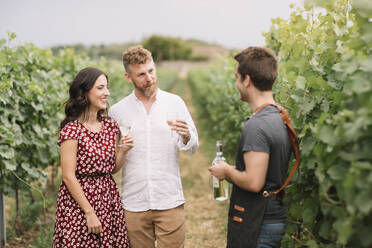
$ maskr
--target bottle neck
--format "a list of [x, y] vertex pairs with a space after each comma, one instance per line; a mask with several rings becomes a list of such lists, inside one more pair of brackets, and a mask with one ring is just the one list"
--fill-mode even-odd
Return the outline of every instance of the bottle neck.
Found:
[[220, 157], [223, 155], [223, 152], [219, 151], [218, 152], [217, 150], [216, 155]]

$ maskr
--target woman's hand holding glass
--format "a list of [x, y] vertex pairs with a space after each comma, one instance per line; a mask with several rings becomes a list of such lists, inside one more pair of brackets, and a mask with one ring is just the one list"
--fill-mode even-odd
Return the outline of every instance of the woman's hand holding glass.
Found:
[[131, 149], [133, 148], [134, 144], [132, 136], [129, 134], [125, 135], [123, 135], [119, 141], [119, 145], [118, 146], [120, 151], [122, 151], [126, 153], [127, 152]]
[[121, 136], [120, 141], [119, 139], [119, 144], [118, 146], [120, 151], [127, 152], [131, 149], [133, 148], [134, 144], [132, 136], [130, 135], [130, 131], [131, 127], [129, 126], [120, 126]]

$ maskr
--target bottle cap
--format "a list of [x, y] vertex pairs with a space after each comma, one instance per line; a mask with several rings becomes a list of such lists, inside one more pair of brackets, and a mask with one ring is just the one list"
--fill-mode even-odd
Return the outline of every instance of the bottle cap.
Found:
[[222, 152], [222, 146], [223, 148], [222, 144], [222, 141], [221, 140], [217, 140], [216, 143], [217, 152]]

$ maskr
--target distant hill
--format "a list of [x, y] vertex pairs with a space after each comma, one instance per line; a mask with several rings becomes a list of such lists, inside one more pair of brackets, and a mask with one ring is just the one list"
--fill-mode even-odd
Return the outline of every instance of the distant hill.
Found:
[[107, 59], [117, 60], [121, 61], [123, 52], [129, 47], [136, 44], [137, 43], [130, 42], [126, 43], [115, 43], [104, 45], [105, 44], [87, 46], [82, 44], [70, 45], [63, 45], [51, 47], [52, 53], [57, 54], [59, 50], [66, 48], [72, 48], [74, 49], [76, 53], [83, 53], [87, 55], [92, 58], [95, 58], [104, 57]]
[[208, 60], [213, 60], [220, 55], [223, 56], [227, 56], [231, 54], [232, 50], [226, 48], [222, 46], [214, 44], [210, 44], [206, 43], [206, 44], [192, 45], [193, 51], [193, 55], [197, 57], [198, 56], [203, 56], [208, 58]]
[[[82, 44], [68, 45], [63, 45], [50, 47], [54, 54], [58, 53], [59, 49], [69, 48], [73, 48], [76, 53], [83, 53], [87, 55], [92, 58], [104, 57], [111, 60], [117, 60], [121, 61], [122, 57], [122, 53], [129, 47], [139, 43], [129, 42], [127, 43], [118, 43], [95, 45], [87, 46]], [[200, 40], [194, 39], [190, 39], [188, 40], [181, 40], [186, 44], [192, 48], [192, 56], [186, 60], [199, 61], [206, 61], [213, 60], [219, 55], [227, 56], [232, 52], [230, 50], [219, 45], [215, 44], [211, 44]]]

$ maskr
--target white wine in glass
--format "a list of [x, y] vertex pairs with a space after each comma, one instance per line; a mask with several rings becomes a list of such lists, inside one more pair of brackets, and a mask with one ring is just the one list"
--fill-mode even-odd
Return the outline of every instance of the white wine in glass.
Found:
[[132, 126], [121, 126], [119, 127], [121, 134], [121, 135], [125, 136], [123, 135], [128, 135], [130, 133], [131, 127]]
[[168, 125], [172, 127], [174, 125], [173, 121], [168, 120], [166, 121]]
[[170, 129], [171, 133], [171, 137], [174, 142], [176, 142], [177, 138], [177, 133], [173, 130], [172, 129], [175, 125], [176, 121], [175, 121], [168, 120], [166, 121], [169, 126], [171, 130]]

